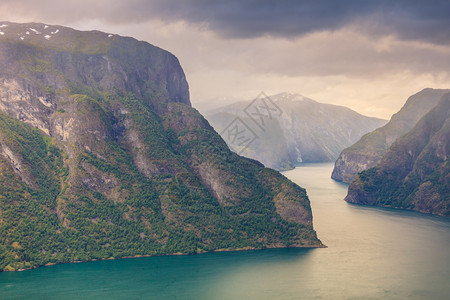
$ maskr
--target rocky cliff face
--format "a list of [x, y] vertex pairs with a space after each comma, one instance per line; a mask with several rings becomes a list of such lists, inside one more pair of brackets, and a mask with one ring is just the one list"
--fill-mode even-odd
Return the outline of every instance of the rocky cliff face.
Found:
[[411, 130], [423, 116], [436, 106], [444, 95], [450, 91], [450, 90], [425, 89], [420, 92], [410, 97], [400, 111], [392, 116], [391, 120], [384, 126], [376, 130], [365, 135], [353, 145], [343, 150], [339, 156], [335, 163], [335, 167], [332, 174], [332, 178], [339, 181], [350, 183], [359, 172], [363, 171], [375, 166], [381, 159], [388, 149], [397, 138]]
[[450, 217], [450, 93], [447, 93], [435, 108], [421, 119], [413, 129], [394, 143], [376, 166], [357, 175], [350, 185], [346, 201], [353, 203], [411, 209]]
[[190, 106], [187, 80], [175, 56], [159, 48], [133, 39], [100, 32], [80, 32], [66, 27], [32, 23], [23, 25], [0, 21], [0, 270], [14, 270], [55, 263], [117, 257], [177, 253], [198, 253], [220, 249], [254, 248], [300, 246], [315, 247], [322, 245], [312, 228], [312, 216], [306, 192], [275, 171], [265, 168], [260, 164], [230, 152], [225, 143], [202, 116]]
[[[218, 132], [227, 133], [222, 131], [234, 118], [238, 117], [251, 128], [257, 137], [252, 143], [240, 153], [245, 156], [261, 161], [265, 166], [281, 170], [292, 168], [295, 164], [303, 162], [328, 162], [335, 161], [341, 151], [356, 141], [364, 134], [385, 124], [385, 120], [363, 116], [345, 107], [320, 103], [298, 94], [282, 93], [268, 97], [267, 102], [273, 102], [274, 107], [269, 108], [280, 111], [269, 117], [266, 113], [263, 130], [245, 113], [251, 111], [255, 105], [260, 105], [260, 103], [240, 102], [207, 112], [206, 116]], [[265, 112], [260, 108], [262, 114]]]

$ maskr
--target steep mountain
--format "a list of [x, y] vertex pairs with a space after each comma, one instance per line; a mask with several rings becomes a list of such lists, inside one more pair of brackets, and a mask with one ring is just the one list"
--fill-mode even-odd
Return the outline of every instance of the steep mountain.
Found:
[[305, 190], [294, 184], [280, 174], [255, 161], [241, 157], [230, 151], [225, 143], [209, 124], [190, 104], [188, 85], [183, 71], [176, 57], [166, 51], [135, 39], [96, 31], [82, 32], [68, 28], [35, 23], [23, 24], [0, 22], [0, 270], [15, 270], [55, 263], [135, 256], [180, 253], [197, 253], [222, 249], [248, 249], [272, 247], [322, 247], [313, 228], [310, 204]]
[[243, 101], [222, 107], [205, 113], [206, 117], [218, 132], [222, 132], [222, 136], [227, 141], [225, 128], [238, 116], [255, 134], [255, 140], [244, 149], [239, 149], [241, 155], [258, 160], [268, 167], [283, 170], [291, 168], [296, 164], [302, 162], [326, 162], [335, 161], [342, 149], [357, 141], [362, 135], [385, 124], [385, 120], [363, 116], [345, 107], [320, 103], [300, 95], [291, 93], [282, 93], [265, 98], [265, 103], [271, 111], [270, 115], [266, 113], [263, 128], [254, 122], [254, 115], [251, 111], [257, 109], [263, 114], [263, 103], [257, 98], [255, 102]]
[[343, 150], [336, 161], [332, 176], [334, 180], [350, 183], [359, 172], [363, 171], [375, 166], [381, 159], [388, 149], [397, 138], [411, 130], [423, 116], [436, 106], [444, 95], [450, 91], [442, 89], [431, 89], [427, 88], [410, 97], [398, 113], [394, 114], [389, 122], [384, 126], [363, 136], [361, 139], [351, 146]]
[[447, 93], [435, 108], [421, 119], [413, 129], [394, 143], [376, 166], [357, 175], [350, 185], [346, 201], [353, 203], [391, 207], [411, 209], [427, 213], [431, 213], [450, 217], [450, 93]]

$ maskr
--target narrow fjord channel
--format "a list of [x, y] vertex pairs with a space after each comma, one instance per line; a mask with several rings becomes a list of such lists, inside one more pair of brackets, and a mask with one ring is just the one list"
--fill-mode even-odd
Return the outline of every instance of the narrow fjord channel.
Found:
[[450, 220], [444, 218], [406, 211], [350, 205], [343, 201], [348, 187], [329, 179], [333, 164], [304, 164], [293, 170], [284, 172], [285, 176], [307, 189], [313, 211], [315, 228], [319, 237], [329, 248], [319, 249], [274, 249], [259, 251], [227, 252], [188, 256], [167, 256], [59, 265], [21, 272], [0, 272], [0, 299], [209, 299], [446, 299], [450, 293]]

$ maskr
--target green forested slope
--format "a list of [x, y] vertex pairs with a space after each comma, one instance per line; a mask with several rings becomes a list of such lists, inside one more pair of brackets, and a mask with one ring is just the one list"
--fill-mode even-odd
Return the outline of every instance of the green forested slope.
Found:
[[[190, 106], [187, 82], [177, 59], [169, 53], [143, 42], [98, 32], [80, 32], [60, 26], [44, 28], [43, 24], [17, 24], [9, 23], [0, 39], [0, 209], [0, 270], [14, 270], [55, 263], [145, 255], [180, 253], [198, 253], [220, 249], [232, 249], [301, 246], [312, 247], [322, 246], [313, 228], [310, 204], [305, 191], [277, 172], [265, 168], [258, 162], [240, 157], [229, 150], [225, 143], [202, 116]], [[24, 40], [18, 38], [27, 27], [56, 32], [47, 40], [36, 34]]]
[[446, 216], [450, 216], [450, 160], [449, 156], [450, 142], [450, 93], [430, 112], [424, 116], [411, 131], [397, 140], [390, 148], [377, 166], [359, 174], [350, 185], [346, 201], [354, 203], [410, 209], [430, 213]]

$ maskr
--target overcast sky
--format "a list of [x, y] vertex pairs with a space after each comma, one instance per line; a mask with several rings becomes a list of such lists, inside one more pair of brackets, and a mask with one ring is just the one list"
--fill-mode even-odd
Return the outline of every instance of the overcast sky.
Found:
[[[321, 102], [344, 105], [366, 115], [388, 118], [402, 106], [408, 97], [426, 87], [450, 89], [450, 1], [417, 0], [365, 1], [361, 0], [309, 1], [230, 0], [224, 1], [190, 0], [175, 1], [169, 0], [70, 0], [66, 1], [0, 0], [0, 20], [18, 22], [39, 22], [69, 26], [83, 30], [98, 30], [135, 37], [168, 50], [178, 57], [184, 69], [190, 86], [191, 98], [194, 107], [216, 98], [229, 97], [252, 99], [262, 91], [269, 95], [285, 91], [296, 92]], [[217, 105], [224, 105], [223, 100], [217, 101]]]

